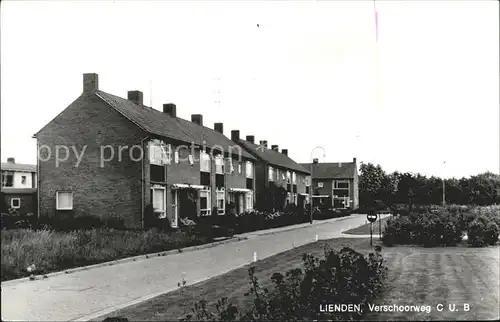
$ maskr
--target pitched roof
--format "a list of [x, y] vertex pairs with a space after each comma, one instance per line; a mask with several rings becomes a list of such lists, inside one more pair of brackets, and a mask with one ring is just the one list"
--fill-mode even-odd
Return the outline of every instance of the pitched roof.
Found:
[[147, 106], [140, 106], [129, 100], [101, 91], [95, 91], [98, 96], [116, 110], [147, 132], [158, 136], [167, 137], [191, 144], [202, 145], [209, 147], [219, 146], [223, 148], [225, 153], [232, 151], [233, 156], [238, 154], [240, 149], [242, 153], [241, 157], [249, 159], [256, 159], [243, 149], [235, 148], [239, 146], [221, 133], [207, 127], [196, 124], [178, 117], [173, 117], [167, 114]]
[[255, 144], [244, 140], [240, 140], [239, 144], [250, 151], [259, 158], [273, 165], [309, 174], [310, 172], [302, 166], [284, 154], [274, 150], [265, 148], [261, 146]]
[[1, 163], [1, 170], [11, 171], [30, 172], [36, 172], [36, 165], [26, 164], [21, 164], [6, 162], [8, 163]]
[[[313, 164], [312, 173], [312, 179], [343, 179], [354, 178], [356, 169], [355, 162], [336, 162], [334, 163], [321, 163]], [[308, 169], [311, 169], [311, 163], [301, 163], [301, 165]]]

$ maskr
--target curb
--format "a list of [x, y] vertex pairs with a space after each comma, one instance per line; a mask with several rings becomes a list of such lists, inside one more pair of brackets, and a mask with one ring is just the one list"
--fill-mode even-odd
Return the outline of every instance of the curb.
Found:
[[[332, 218], [328, 219], [320, 220], [313, 221], [313, 224], [307, 223], [305, 223], [294, 225], [288, 229], [283, 229], [279, 230], [280, 228], [276, 228], [275, 227], [276, 231], [272, 231], [260, 233], [259, 233], [258, 229], [257, 231], [235, 235], [246, 239], [248, 238], [244, 236], [250, 236], [255, 237], [275, 234], [279, 233], [284, 232], [300, 229], [307, 227], [317, 226], [325, 224], [332, 223], [339, 221], [346, 220], [353, 217], [349, 216], [346, 216], [344, 217]], [[281, 228], [287, 227], [288, 226], [285, 226]]]
[[[191, 246], [184, 248], [176, 249], [154, 253], [150, 253], [146, 254], [109, 261], [91, 265], [73, 268], [61, 271], [54, 272], [46, 274], [35, 275], [35, 280], [42, 280], [41, 276], [53, 277], [59, 275], [66, 274], [98, 268], [106, 266], [111, 266], [132, 261], [142, 260], [169, 255], [176, 254], [209, 248], [224, 244], [241, 241], [249, 238], [245, 237], [235, 236], [230, 238], [206, 244]], [[30, 281], [30, 277], [18, 278], [20, 279], [9, 280], [1, 283], [1, 286], [9, 286], [21, 283], [26, 281]]]

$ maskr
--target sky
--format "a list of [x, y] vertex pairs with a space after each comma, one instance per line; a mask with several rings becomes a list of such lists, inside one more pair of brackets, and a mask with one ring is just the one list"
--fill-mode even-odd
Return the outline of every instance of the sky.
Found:
[[[319, 158], [320, 162], [347, 162], [356, 157], [358, 162], [379, 164], [387, 171], [404, 171], [444, 177], [464, 177], [487, 171], [499, 173], [500, 164], [499, 99], [499, 5], [497, 1], [477, 1], [375, 1], [309, 1], [252, 2], [100, 1], [3, 1], [1, 8], [1, 160], [14, 156], [17, 163], [37, 163], [36, 141], [31, 137], [82, 93], [82, 73], [98, 73], [100, 90], [123, 97], [131, 90], [143, 90], [145, 104], [161, 110], [163, 103], [176, 103], [178, 117], [190, 119], [191, 114], [203, 114], [203, 123], [211, 128], [215, 122], [223, 122], [226, 135], [237, 128], [243, 137], [249, 134], [287, 151], [296, 162], [309, 162], [313, 158]], [[375, 9], [378, 13], [378, 43], [375, 34]]]

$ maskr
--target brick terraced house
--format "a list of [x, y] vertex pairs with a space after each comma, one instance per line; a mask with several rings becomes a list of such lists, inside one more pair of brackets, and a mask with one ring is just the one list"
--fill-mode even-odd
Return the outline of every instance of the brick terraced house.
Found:
[[[313, 205], [323, 204], [336, 209], [359, 209], [359, 189], [358, 187], [359, 181], [356, 158], [353, 158], [353, 162], [318, 163], [318, 159], [313, 159], [312, 168]], [[311, 169], [311, 163], [300, 163], [304, 168]]]
[[284, 188], [286, 192], [285, 204], [293, 204], [303, 208], [309, 201], [310, 172], [305, 168], [293, 160], [288, 155], [288, 150], [283, 148], [280, 153], [278, 145], [273, 145], [269, 148], [266, 140], [259, 141], [259, 144], [255, 144], [255, 137], [251, 135], [246, 136], [246, 140], [241, 139], [239, 135], [239, 131], [236, 130], [231, 133], [231, 140], [238, 143], [248, 152], [257, 158], [255, 169], [256, 183], [257, 181], [256, 192], [257, 203], [260, 207], [266, 199], [264, 195], [266, 190], [271, 186]]
[[120, 218], [128, 228], [143, 228], [147, 209], [151, 207], [162, 218], [168, 218], [173, 227], [178, 227], [179, 218], [210, 215], [215, 211], [221, 215], [227, 213], [226, 204], [232, 201], [236, 208], [231, 211], [241, 212], [252, 209], [255, 197], [255, 157], [223, 134], [223, 123], [215, 123], [214, 130], [204, 126], [202, 114], [191, 115], [191, 122], [178, 117], [176, 106], [170, 103], [163, 105], [163, 112], [143, 105], [143, 94], [139, 91], [130, 91], [126, 99], [99, 90], [97, 74], [83, 74], [83, 93], [35, 135], [39, 152], [38, 169], [38, 180], [39, 216], [65, 216], [72, 217], [86, 215], [97, 216], [104, 220], [110, 218]]

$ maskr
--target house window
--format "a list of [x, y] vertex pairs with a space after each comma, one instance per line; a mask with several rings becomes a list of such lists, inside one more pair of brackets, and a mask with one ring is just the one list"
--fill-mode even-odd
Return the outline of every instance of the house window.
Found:
[[269, 167], [269, 174], [268, 172], [269, 181], [274, 181], [274, 172], [272, 167]]
[[179, 151], [175, 151], [174, 156], [174, 161], [176, 164], [179, 163]]
[[14, 172], [9, 171], [6, 171], [2, 172], [2, 187], [13, 187]]
[[253, 194], [252, 192], [248, 192], [247, 194], [246, 192], [246, 210], [249, 211], [253, 209]]
[[19, 209], [20, 207], [20, 198], [12, 198], [11, 201], [11, 208], [15, 209]]
[[210, 190], [201, 190], [200, 193], [200, 212], [201, 216], [207, 216], [211, 214], [211, 197]]
[[280, 175], [279, 169], [276, 169], [276, 180], [279, 181]]
[[194, 159], [192, 154], [189, 154], [188, 158], [189, 162], [190, 165], [194, 165]]
[[162, 141], [158, 140], [151, 140], [149, 146], [149, 154], [150, 162], [151, 164], [160, 165], [170, 164], [171, 146], [170, 144], [166, 144]]
[[241, 174], [242, 172], [242, 166], [239, 162], [238, 164], [238, 173]]
[[210, 157], [206, 152], [202, 151], [201, 153], [200, 151], [200, 171], [205, 172], [211, 172], [210, 169]]
[[306, 180], [306, 186], [310, 186], [311, 184], [311, 177], [309, 176], [307, 176], [305, 180]]
[[318, 182], [318, 186], [319, 188], [323, 188], [323, 182]]
[[152, 193], [152, 203], [154, 211], [160, 214], [159, 217], [161, 218], [165, 218], [166, 216], [166, 199], [166, 192], [165, 188], [161, 187], [154, 187], [151, 189]]
[[165, 166], [163, 165], [159, 165], [151, 164], [150, 167], [150, 180], [154, 182], [163, 182], [166, 180], [165, 177]]
[[56, 209], [59, 210], [72, 210], [73, 208], [73, 192], [57, 191], [56, 194]]
[[292, 183], [291, 182], [291, 176], [290, 171], [287, 171], [286, 174], [286, 179], [288, 184]]
[[234, 173], [234, 170], [233, 161], [231, 157], [230, 157], [228, 158], [227, 159], [228, 169], [228, 173], [230, 174]]
[[221, 215], [225, 214], [225, 193], [224, 189], [221, 189], [216, 192], [218, 194], [216, 195], [217, 201], [217, 206], [218, 214]]
[[22, 176], [21, 179], [21, 184], [25, 185], [27, 180], [27, 177], [26, 176]]
[[296, 174], [294, 171], [292, 174], [292, 180], [293, 184], [296, 184], [296, 180], [297, 182], [296, 178]]
[[289, 192], [287, 192], [287, 196], [286, 200], [287, 204], [290, 204], [291, 202], [291, 193]]
[[222, 156], [216, 156], [215, 159], [216, 173], [219, 174], [224, 174], [224, 160]]
[[297, 204], [297, 199], [298, 201], [297, 193], [294, 193], [293, 196], [293, 202], [296, 206]]
[[334, 187], [337, 189], [349, 189], [349, 181], [345, 180], [338, 180], [334, 182]]
[[248, 161], [246, 163], [246, 177], [249, 178], [253, 178], [253, 166], [252, 162]]

